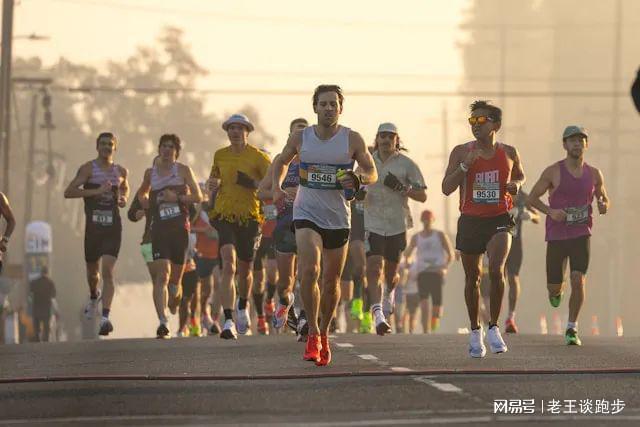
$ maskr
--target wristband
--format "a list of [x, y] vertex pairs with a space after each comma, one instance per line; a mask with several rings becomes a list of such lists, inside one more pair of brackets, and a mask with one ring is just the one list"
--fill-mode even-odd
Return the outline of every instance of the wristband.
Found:
[[467, 173], [469, 171], [469, 167], [463, 162], [460, 162], [459, 166], [461, 170], [465, 173]]

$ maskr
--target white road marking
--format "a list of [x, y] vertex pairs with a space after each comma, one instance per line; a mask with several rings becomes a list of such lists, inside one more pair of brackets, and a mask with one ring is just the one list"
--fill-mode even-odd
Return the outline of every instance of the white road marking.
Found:
[[461, 393], [464, 391], [458, 387], [448, 383], [439, 383], [434, 380], [429, 376], [419, 376], [413, 378], [414, 380], [431, 386], [439, 390], [444, 392]]
[[357, 356], [365, 360], [377, 360], [379, 359], [375, 356], [370, 354], [361, 354]]
[[405, 367], [391, 367], [391, 370], [395, 372], [409, 372], [413, 370]]
[[347, 343], [335, 343], [337, 347], [346, 348], [350, 348], [354, 347], [353, 344]]

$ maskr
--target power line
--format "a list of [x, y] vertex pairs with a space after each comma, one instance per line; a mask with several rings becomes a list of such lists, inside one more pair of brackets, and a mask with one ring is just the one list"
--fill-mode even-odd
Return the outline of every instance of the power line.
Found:
[[[148, 86], [150, 87], [119, 86], [77, 86], [51, 85], [49, 90], [58, 92], [83, 93], [87, 94], [98, 93], [110, 93], [128, 95], [171, 94], [186, 93], [194, 93], [206, 95], [240, 95], [244, 94], [282, 96], [310, 96], [311, 90], [285, 89], [262, 89], [250, 88], [246, 89], [234, 88], [212, 88], [206, 89]], [[458, 91], [390, 91], [368, 90], [347, 91], [347, 96], [396, 97], [496, 97], [501, 95], [501, 91], [470, 91], [466, 90]], [[562, 91], [552, 90], [550, 91], [512, 91], [503, 93], [505, 97], [518, 98], [547, 98], [554, 97], [577, 98], [599, 98], [626, 97], [630, 95], [625, 91], [616, 92], [608, 91]]]

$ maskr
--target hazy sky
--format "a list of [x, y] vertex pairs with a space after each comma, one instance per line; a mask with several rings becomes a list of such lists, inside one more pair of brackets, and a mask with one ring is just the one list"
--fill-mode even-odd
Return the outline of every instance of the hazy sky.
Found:
[[[14, 35], [35, 33], [52, 37], [49, 41], [15, 40], [14, 56], [41, 56], [48, 65], [63, 56], [73, 61], [100, 65], [111, 59], [123, 59], [135, 52], [136, 46], [153, 44], [163, 26], [170, 25], [182, 28], [198, 62], [211, 72], [199, 85], [204, 88], [282, 89], [307, 91], [304, 96], [238, 95], [210, 96], [208, 106], [214, 113], [225, 114], [250, 103], [259, 110], [266, 129], [284, 143], [290, 119], [303, 115], [313, 120], [310, 98], [313, 88], [320, 83], [339, 83], [345, 90], [347, 99], [342, 123], [359, 131], [367, 141], [372, 141], [379, 122], [392, 121], [399, 126], [402, 138], [412, 155], [420, 164], [427, 180], [432, 186], [441, 179], [442, 160], [433, 157], [441, 152], [441, 111], [445, 99], [417, 97], [349, 97], [349, 91], [455, 90], [462, 72], [460, 56], [456, 44], [460, 37], [458, 27], [468, 1], [405, 0], [393, 1], [350, 1], [326, 0], [321, 2], [244, 0], [230, 1], [190, 0], [21, 0], [15, 10]], [[450, 98], [447, 102], [452, 110], [461, 106], [461, 98]]]

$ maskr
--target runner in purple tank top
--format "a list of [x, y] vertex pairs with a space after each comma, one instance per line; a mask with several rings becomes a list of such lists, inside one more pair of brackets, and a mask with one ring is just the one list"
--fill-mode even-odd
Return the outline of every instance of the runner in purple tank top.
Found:
[[[546, 257], [549, 300], [553, 307], [559, 307], [563, 293], [564, 271], [568, 257], [570, 265], [571, 296], [569, 302], [569, 315], [565, 339], [568, 345], [582, 345], [577, 333], [577, 319], [585, 297], [584, 289], [589, 261], [590, 241], [592, 222], [592, 203], [595, 194], [599, 213], [606, 214], [610, 206], [601, 171], [585, 162], [584, 155], [588, 147], [588, 134], [584, 128], [577, 126], [568, 126], [563, 133], [563, 145], [568, 154], [566, 158], [546, 168], [532, 190], [527, 201], [529, 205], [547, 214], [546, 229], [547, 253]], [[549, 191], [549, 205], [543, 203], [539, 198]]]

